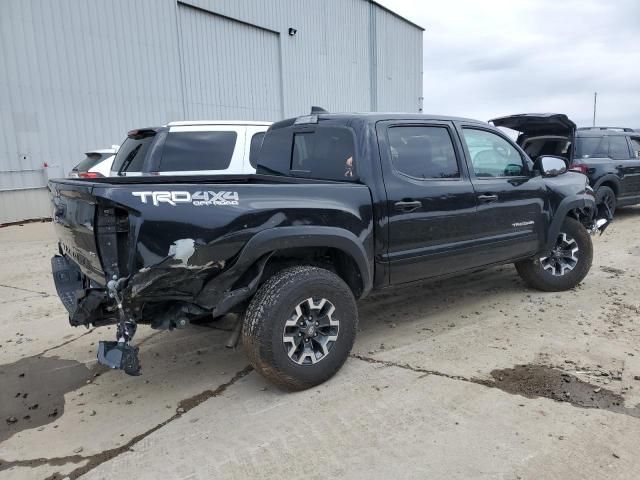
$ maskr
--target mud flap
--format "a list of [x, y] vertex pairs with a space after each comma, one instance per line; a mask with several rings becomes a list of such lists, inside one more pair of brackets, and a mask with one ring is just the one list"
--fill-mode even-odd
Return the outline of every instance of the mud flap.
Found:
[[127, 344], [123, 342], [111, 341], [100, 341], [99, 345], [97, 358], [99, 363], [113, 369], [119, 369], [123, 370], [128, 374], [134, 376], [140, 375], [141, 369], [138, 357], [138, 348]]

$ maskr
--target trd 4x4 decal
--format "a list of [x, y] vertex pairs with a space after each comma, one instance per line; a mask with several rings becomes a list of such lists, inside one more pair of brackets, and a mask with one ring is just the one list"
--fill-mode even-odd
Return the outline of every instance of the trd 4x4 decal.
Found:
[[160, 203], [166, 203], [173, 206], [180, 204], [188, 203], [197, 206], [216, 206], [239, 205], [239, 196], [237, 192], [221, 191], [217, 192], [209, 191], [197, 191], [193, 193], [186, 191], [144, 191], [140, 192], [132, 192], [133, 196], [139, 197], [144, 204], [151, 202], [155, 206], [159, 206]]

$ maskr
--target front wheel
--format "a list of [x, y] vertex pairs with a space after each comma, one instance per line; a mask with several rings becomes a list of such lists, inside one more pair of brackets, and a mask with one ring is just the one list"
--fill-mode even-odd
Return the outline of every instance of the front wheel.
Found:
[[519, 262], [515, 264], [517, 270], [522, 279], [531, 287], [544, 291], [561, 291], [570, 289], [576, 286], [585, 278], [591, 267], [593, 255], [593, 248], [590, 235], [582, 224], [573, 218], [567, 218], [562, 225], [554, 246], [548, 255]]
[[341, 367], [346, 360], [354, 342], [357, 326], [357, 309], [354, 297], [350, 289], [340, 277], [325, 269], [309, 266], [299, 266], [284, 269], [267, 280], [260, 288], [250, 303], [245, 315], [243, 327], [243, 345], [251, 363], [255, 369], [273, 383], [286, 390], [303, 390], [319, 384], [331, 378]]

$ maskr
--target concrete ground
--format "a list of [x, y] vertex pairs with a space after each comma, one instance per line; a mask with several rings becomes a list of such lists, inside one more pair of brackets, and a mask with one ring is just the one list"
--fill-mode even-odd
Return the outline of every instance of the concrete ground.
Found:
[[250, 369], [241, 350], [224, 349], [231, 319], [174, 332], [156, 332], [142, 326], [138, 334], [144, 375], [135, 378], [96, 365], [95, 354], [99, 339], [113, 339], [113, 329], [71, 328], [52, 284], [48, 260], [57, 248], [50, 223], [0, 228], [0, 479], [88, 478], [185, 479], [305, 478], [558, 479], [639, 478], [640, 465], [640, 207], [618, 211], [616, 220], [603, 237], [595, 238], [595, 256], [591, 273], [577, 289], [562, 293], [542, 293], [525, 288], [511, 265], [453, 279], [382, 291], [360, 302], [360, 332], [350, 359], [332, 380], [312, 390], [293, 394], [279, 391]]

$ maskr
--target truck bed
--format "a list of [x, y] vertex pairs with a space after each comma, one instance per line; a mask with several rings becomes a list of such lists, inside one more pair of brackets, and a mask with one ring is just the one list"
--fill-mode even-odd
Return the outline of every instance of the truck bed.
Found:
[[[128, 278], [126, 294], [131, 301], [143, 304], [179, 301], [210, 309], [217, 304], [222, 290], [231, 286], [215, 286], [213, 280], [234, 266], [240, 253], [254, 237], [274, 229], [291, 232], [300, 228], [300, 245], [304, 244], [304, 236], [314, 228], [330, 232], [341, 230], [362, 245], [364, 255], [373, 263], [372, 197], [367, 186], [361, 184], [259, 175], [233, 176], [202, 177], [127, 177], [92, 180], [61, 179], [48, 182], [52, 197], [54, 227], [60, 240], [60, 251], [63, 257], [74, 264], [90, 281], [92, 288], [103, 289], [111, 278]], [[281, 248], [296, 248], [295, 244], [282, 243]]]

